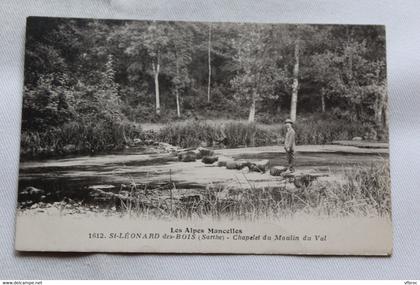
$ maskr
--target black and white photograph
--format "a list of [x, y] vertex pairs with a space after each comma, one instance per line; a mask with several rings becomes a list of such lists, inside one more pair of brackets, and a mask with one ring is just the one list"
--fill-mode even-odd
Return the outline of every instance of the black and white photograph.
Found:
[[389, 162], [389, 119], [387, 84], [385, 25], [350, 25], [114, 20], [71, 18], [27, 17], [26, 33], [16, 232], [16, 249], [23, 251], [80, 251], [204, 253], [355, 255], [390, 255], [392, 251], [391, 193]]

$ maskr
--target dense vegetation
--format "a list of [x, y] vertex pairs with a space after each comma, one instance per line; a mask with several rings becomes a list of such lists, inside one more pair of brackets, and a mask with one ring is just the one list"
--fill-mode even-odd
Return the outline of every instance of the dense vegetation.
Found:
[[[134, 138], [145, 136], [140, 124], [147, 122], [172, 123], [154, 135], [159, 139], [183, 146], [193, 146], [203, 141], [217, 139], [223, 130], [229, 146], [270, 144], [279, 137], [280, 130], [266, 126], [289, 118], [296, 119], [299, 143], [326, 143], [336, 139], [348, 139], [369, 134], [369, 139], [387, 140], [387, 108], [385, 50], [385, 32], [382, 26], [296, 25], [130, 21], [49, 18], [30, 17], [27, 24], [25, 60], [25, 83], [22, 120], [22, 150], [23, 154], [95, 152], [122, 147], [131, 143]], [[203, 120], [226, 120], [224, 124], [214, 125]], [[175, 120], [188, 123], [173, 124]]]
[[[272, 145], [282, 143], [285, 136], [285, 128], [281, 124], [270, 125], [233, 121], [218, 122], [206, 121], [186, 121], [188, 122], [170, 123], [160, 130], [154, 138], [160, 141], [183, 147], [195, 147], [204, 143], [207, 145], [215, 145], [223, 139], [226, 147], [242, 147]], [[323, 119], [318, 116], [310, 116], [297, 122], [294, 127], [296, 131], [298, 144], [325, 144], [334, 140], [345, 140], [357, 136], [364, 136], [371, 139], [370, 126], [356, 122], [349, 124], [343, 120], [328, 121]]]

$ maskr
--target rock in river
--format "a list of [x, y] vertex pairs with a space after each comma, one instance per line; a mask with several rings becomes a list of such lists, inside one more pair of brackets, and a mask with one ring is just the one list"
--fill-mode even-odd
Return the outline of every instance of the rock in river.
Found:
[[205, 164], [212, 164], [218, 160], [218, 157], [216, 156], [204, 156], [201, 161]]
[[186, 151], [188, 152], [183, 152], [178, 154], [178, 159], [183, 162], [192, 162], [196, 160], [196, 154], [192, 151]]
[[217, 166], [220, 167], [226, 167], [227, 163], [227, 161], [218, 161]]
[[199, 151], [200, 157], [210, 156], [214, 156], [214, 152], [213, 150], [202, 147], [198, 147], [200, 148], [197, 148], [198, 153]]
[[253, 171], [266, 172], [268, 170], [269, 166], [269, 160], [267, 159], [263, 160], [262, 160], [255, 163], [255, 170]]
[[247, 166], [245, 166], [245, 167], [241, 169], [241, 172], [245, 174], [249, 173], [250, 172], [250, 168]]
[[238, 163], [232, 160], [233, 161], [227, 161], [226, 164], [226, 169], [238, 169]]
[[112, 189], [117, 187], [115, 185], [111, 185], [103, 184], [101, 185], [92, 185], [88, 187], [89, 190], [106, 189]]
[[294, 180], [294, 184], [297, 188], [308, 187], [311, 183], [313, 181], [317, 179], [317, 176], [313, 176], [313, 175], [308, 174], [306, 175], [296, 176]]
[[281, 176], [283, 172], [285, 172], [287, 169], [287, 167], [281, 166], [275, 166], [270, 169], [270, 175], [275, 176]]
[[233, 161], [233, 158], [224, 156], [219, 156], [218, 158], [218, 162], [217, 166], [220, 167], [226, 167], [227, 162], [229, 161]]
[[44, 196], [45, 192], [44, 190], [36, 188], [37, 187], [28, 186], [30, 187], [26, 187], [20, 194], [19, 192], [19, 200], [22, 201], [26, 201], [28, 202], [30, 200], [36, 202], [37, 202], [41, 201], [43, 196]]

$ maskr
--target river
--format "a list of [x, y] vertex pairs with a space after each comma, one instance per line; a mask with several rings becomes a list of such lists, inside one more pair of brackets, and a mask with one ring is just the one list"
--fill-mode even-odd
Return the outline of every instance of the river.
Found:
[[[121, 184], [140, 183], [147, 183], [151, 185], [170, 182], [175, 184], [178, 189], [205, 188], [209, 183], [240, 186], [252, 183], [265, 186], [275, 184], [279, 178], [271, 176], [267, 173], [263, 174], [254, 172], [244, 173], [239, 170], [230, 170], [214, 165], [205, 165], [201, 161], [191, 162], [179, 162], [175, 154], [158, 152], [151, 149], [131, 149], [133, 150], [118, 153], [89, 156], [77, 156], [43, 160], [24, 161], [20, 163], [19, 192], [23, 191], [26, 187], [31, 186], [41, 189], [48, 193], [54, 193], [51, 199], [58, 200], [67, 197], [78, 200], [83, 200], [87, 194], [86, 188], [95, 185], [115, 185], [118, 189]], [[380, 163], [388, 160], [388, 149], [364, 149], [353, 147], [325, 145], [327, 146], [298, 146], [296, 154], [296, 169], [301, 170], [310, 170], [327, 173], [338, 173], [344, 169], [352, 168], [356, 165], [368, 165], [372, 163]], [[270, 165], [285, 165], [285, 154], [281, 147], [275, 146], [216, 150], [217, 155], [232, 157], [234, 159], [270, 160]]]

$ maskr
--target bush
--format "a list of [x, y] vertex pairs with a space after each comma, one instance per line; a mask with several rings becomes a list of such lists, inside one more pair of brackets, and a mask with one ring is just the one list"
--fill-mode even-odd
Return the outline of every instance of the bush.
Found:
[[[273, 125], [267, 125], [255, 123], [249, 123], [245, 121], [212, 121], [185, 121], [183, 122], [173, 123], [169, 124], [158, 132], [156, 139], [165, 142], [182, 147], [196, 147], [203, 143], [211, 146], [217, 142], [224, 140], [224, 145], [231, 148], [238, 147], [244, 147], [270, 145], [278, 144], [285, 137], [286, 131], [282, 123]], [[298, 145], [311, 144], [328, 144], [335, 140], [350, 140], [354, 137], [358, 136], [363, 137], [372, 127], [371, 125], [354, 122], [351, 123], [343, 120], [324, 119], [320, 117], [311, 116], [305, 119], [299, 119], [294, 126], [296, 133], [296, 141]]]
[[156, 139], [165, 142], [185, 148], [190, 147], [196, 147], [204, 143], [209, 146], [210, 146], [223, 142], [228, 147], [243, 147], [267, 145], [271, 144], [275, 141], [278, 134], [258, 124], [238, 121], [231, 121], [216, 123], [212, 123], [205, 121], [185, 121], [187, 122], [172, 123], [166, 126], [158, 132]]
[[256, 124], [254, 123], [248, 124], [250, 123], [234, 122], [228, 122], [224, 127], [224, 131], [227, 141], [228, 147], [249, 146], [255, 146], [255, 138], [257, 130]]
[[176, 123], [171, 123], [166, 126], [159, 131], [156, 138], [160, 141], [169, 143], [173, 145], [179, 146], [184, 148], [191, 147], [196, 147], [200, 145], [204, 142], [207, 144], [211, 144], [215, 139], [220, 136], [218, 129], [204, 121], [188, 121], [184, 122]]
[[256, 146], [269, 145], [275, 143], [280, 132], [275, 129], [270, 129], [266, 128], [262, 125], [254, 123], [242, 122], [230, 122], [224, 125], [224, 132], [226, 136], [227, 140], [227, 147]]
[[314, 214], [339, 215], [339, 216], [354, 215], [363, 216], [370, 215], [377, 216], [390, 215], [391, 211], [391, 201], [389, 164], [385, 161], [382, 163], [376, 163], [369, 166], [355, 166], [348, 170], [344, 170], [342, 182], [330, 182], [314, 183], [302, 192], [301, 198], [310, 206], [309, 210]]
[[[169, 123], [160, 130], [143, 132], [138, 125], [120, 117], [114, 118], [111, 115], [93, 117], [89, 119], [66, 122], [60, 127], [50, 127], [43, 131], [27, 130], [22, 131], [22, 144], [21, 151], [24, 156], [34, 156], [47, 154], [86, 153], [95, 153], [107, 150], [118, 149], [131, 144], [134, 138], [149, 139], [165, 142], [184, 148], [197, 147], [201, 145], [214, 146], [223, 145], [230, 148], [275, 145], [279, 143], [284, 139], [286, 131], [282, 123], [270, 125], [229, 120], [223, 121], [188, 120]], [[326, 144], [336, 140], [349, 140], [357, 136], [363, 137], [374, 130], [374, 126], [367, 123], [349, 122], [343, 120], [327, 118], [319, 115], [313, 115], [306, 118], [298, 119], [294, 127], [296, 131], [296, 141], [298, 145], [311, 144]], [[69, 145], [74, 145], [74, 147], [65, 147]], [[381, 134], [382, 139], [386, 136]]]
[[107, 150], [120, 149], [124, 147], [124, 145], [131, 144], [133, 139], [141, 136], [141, 127], [126, 120], [121, 121], [103, 120], [86, 122], [78, 122], [76, 121], [63, 124], [60, 128], [55, 127], [42, 131], [23, 131], [21, 138], [21, 155], [25, 158], [29, 158], [43, 156], [49, 156], [80, 153], [96, 153]]
[[335, 140], [350, 140], [354, 137], [363, 137], [369, 128], [373, 128], [369, 124], [365, 124], [358, 122], [350, 122], [343, 120], [329, 118], [325, 119], [315, 116], [311, 116], [305, 119], [301, 119], [297, 121], [294, 127], [296, 131], [296, 140], [298, 144], [325, 144], [330, 143]]

